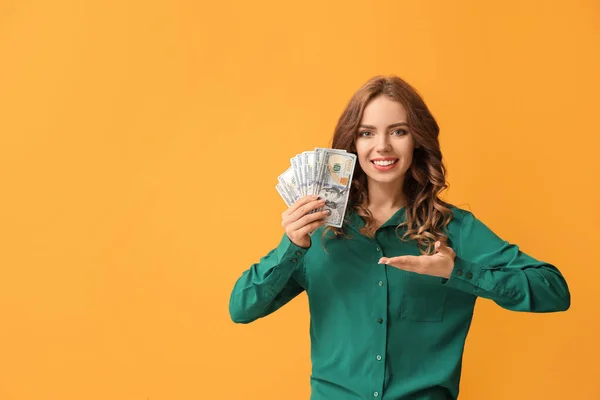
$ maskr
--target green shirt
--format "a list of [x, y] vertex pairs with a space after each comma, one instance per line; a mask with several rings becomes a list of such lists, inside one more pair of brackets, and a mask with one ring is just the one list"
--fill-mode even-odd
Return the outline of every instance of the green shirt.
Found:
[[[312, 373], [310, 377], [312, 400], [347, 400], [358, 399], [429, 400], [456, 399], [458, 395], [463, 351], [477, 297], [491, 299], [503, 308], [516, 311], [541, 312], [566, 311], [570, 305], [570, 293], [565, 279], [554, 266], [536, 259], [520, 251], [517, 245], [502, 240], [470, 212], [451, 206], [454, 216], [447, 229], [448, 244], [456, 253], [454, 268], [449, 279], [417, 274], [377, 263], [382, 256], [420, 255], [416, 241], [403, 242], [396, 236], [395, 227], [406, 219], [403, 207], [378, 229], [374, 239], [360, 235], [359, 228], [365, 225], [364, 220], [353, 211], [349, 211], [343, 230], [353, 238], [335, 239], [331, 231], [321, 242], [321, 227], [312, 236], [310, 249], [295, 246], [285, 234], [279, 245], [244, 272], [233, 287], [229, 308], [232, 320], [237, 323], [247, 323], [274, 312], [303, 291], [307, 292], [309, 302]], [[404, 231], [401, 227], [397, 232], [400, 237]]]

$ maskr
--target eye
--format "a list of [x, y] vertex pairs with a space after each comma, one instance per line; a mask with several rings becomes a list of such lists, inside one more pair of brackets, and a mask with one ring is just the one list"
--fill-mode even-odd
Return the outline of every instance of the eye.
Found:
[[369, 131], [360, 131], [358, 134], [359, 137], [366, 137], [372, 133]]
[[398, 136], [401, 136], [406, 134], [408, 132], [404, 129], [398, 129], [392, 132], [395, 134], [397, 132], [399, 132]]

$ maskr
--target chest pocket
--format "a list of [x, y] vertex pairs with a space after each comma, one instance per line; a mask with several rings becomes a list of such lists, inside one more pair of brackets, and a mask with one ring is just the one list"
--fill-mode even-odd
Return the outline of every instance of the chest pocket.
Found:
[[432, 322], [438, 322], [443, 320], [444, 310], [446, 305], [446, 301], [448, 288], [442, 284], [442, 278], [408, 272], [405, 277], [404, 282], [404, 288], [401, 303], [401, 318], [405, 320]]

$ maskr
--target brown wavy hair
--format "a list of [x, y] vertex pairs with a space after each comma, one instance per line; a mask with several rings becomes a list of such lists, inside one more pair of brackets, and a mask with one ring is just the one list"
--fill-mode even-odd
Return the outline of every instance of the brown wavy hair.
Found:
[[[403, 189], [407, 202], [405, 209], [406, 220], [396, 227], [396, 235], [401, 240], [416, 240], [422, 254], [432, 254], [435, 242], [439, 240], [448, 245], [447, 227], [452, 217], [450, 205], [439, 198], [439, 194], [448, 187], [446, 180], [446, 170], [443, 162], [438, 138], [439, 134], [439, 126], [416, 89], [398, 76], [374, 76], [355, 92], [339, 119], [333, 135], [331, 147], [356, 154], [355, 142], [366, 105], [373, 99], [381, 95], [385, 95], [403, 105], [407, 113], [408, 130], [412, 134], [415, 144], [412, 164], [406, 174]], [[361, 233], [368, 237], [374, 237], [376, 229], [374, 217], [367, 207], [369, 203], [367, 177], [357, 160], [351, 187], [348, 209], [353, 210], [365, 220], [365, 227], [361, 228]], [[333, 231], [336, 237], [345, 236], [343, 229], [327, 226], [323, 231], [323, 239], [328, 231]], [[399, 237], [398, 230], [403, 227], [407, 228], [405, 233]]]

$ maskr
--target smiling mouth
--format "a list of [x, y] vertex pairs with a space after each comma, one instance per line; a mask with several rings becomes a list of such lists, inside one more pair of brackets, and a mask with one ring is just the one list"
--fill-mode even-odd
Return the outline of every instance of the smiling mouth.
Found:
[[384, 167], [393, 165], [397, 163], [398, 161], [398, 159], [393, 159], [393, 160], [375, 161], [373, 160], [370, 162], [377, 166]]

